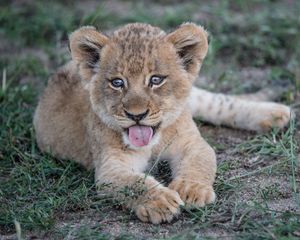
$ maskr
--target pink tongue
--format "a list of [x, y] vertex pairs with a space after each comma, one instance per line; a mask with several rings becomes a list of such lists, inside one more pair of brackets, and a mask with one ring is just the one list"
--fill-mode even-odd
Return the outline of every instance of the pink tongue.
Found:
[[153, 134], [153, 130], [151, 127], [141, 126], [136, 125], [129, 128], [129, 139], [131, 143], [132, 144], [137, 147], [141, 147], [147, 145], [148, 145], [152, 138]]

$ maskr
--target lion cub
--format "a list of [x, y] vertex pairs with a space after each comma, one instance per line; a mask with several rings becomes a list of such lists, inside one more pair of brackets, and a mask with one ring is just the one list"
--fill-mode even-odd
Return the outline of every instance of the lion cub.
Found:
[[[38, 145], [42, 151], [47, 151], [60, 158], [71, 158], [88, 168], [95, 168], [95, 182], [100, 185], [106, 184], [121, 198], [120, 193], [124, 187], [137, 194], [124, 204], [134, 211], [140, 220], [154, 223], [169, 222], [179, 213], [180, 205], [186, 204], [190, 206], [201, 207], [216, 200], [213, 186], [216, 170], [216, 157], [214, 151], [201, 136], [192, 118], [196, 115], [209, 122], [257, 131], [266, 130], [273, 126], [284, 127], [290, 119], [290, 108], [276, 103], [247, 101], [237, 97], [211, 93], [192, 86], [208, 50], [207, 33], [202, 27], [192, 23], [183, 24], [176, 30], [168, 34], [159, 28], [146, 24], [128, 24], [109, 35], [104, 35], [92, 27], [82, 27], [70, 35], [70, 47], [72, 60], [51, 78], [35, 112], [34, 121]], [[173, 179], [169, 186], [164, 186], [151, 176], [144, 173], [150, 158], [159, 156], [164, 159], [168, 159], [171, 167]]]

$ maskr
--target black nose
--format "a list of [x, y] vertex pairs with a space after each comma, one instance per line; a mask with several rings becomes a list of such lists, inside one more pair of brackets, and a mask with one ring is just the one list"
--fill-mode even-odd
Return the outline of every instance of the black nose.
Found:
[[135, 114], [130, 113], [125, 110], [124, 110], [127, 117], [137, 122], [142, 120], [143, 119], [148, 115], [149, 111], [150, 110], [148, 110], [143, 113], [135, 115]]

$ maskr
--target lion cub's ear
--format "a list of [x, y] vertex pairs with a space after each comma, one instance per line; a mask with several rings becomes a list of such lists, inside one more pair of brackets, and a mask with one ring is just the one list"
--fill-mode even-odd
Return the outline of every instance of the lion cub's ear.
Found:
[[70, 47], [72, 59], [78, 64], [79, 68], [79, 72], [84, 79], [85, 80], [90, 80], [93, 75], [97, 72], [97, 67], [99, 67], [100, 54], [101, 50], [108, 41], [109, 39], [105, 36], [99, 32], [93, 27], [88, 26], [86, 27], [82, 27], [72, 33], [69, 38], [70, 42]]
[[198, 74], [201, 66], [202, 62], [206, 55], [208, 50], [208, 42], [207, 37], [208, 35], [204, 28], [193, 23], [186, 23], [181, 25], [178, 29], [170, 33], [166, 36], [167, 40], [173, 44], [179, 56], [186, 71], [194, 75]]

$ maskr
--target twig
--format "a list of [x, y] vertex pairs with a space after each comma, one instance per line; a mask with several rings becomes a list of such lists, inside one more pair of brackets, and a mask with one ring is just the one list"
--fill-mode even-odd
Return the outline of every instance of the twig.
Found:
[[225, 181], [225, 182], [230, 181], [236, 180], [242, 178], [254, 175], [257, 173], [261, 172], [274, 167], [274, 166], [282, 164], [288, 161], [289, 160], [283, 160], [285, 161], [281, 161], [273, 164], [269, 166], [267, 166], [258, 170], [257, 170], [247, 173], [246, 174], [232, 177], [226, 180]]
[[7, 80], [6, 75], [6, 70], [4, 67], [2, 75], [2, 91], [5, 92], [6, 88], [6, 84]]
[[16, 231], [17, 238], [18, 240], [22, 240], [21, 233], [21, 228], [20, 223], [16, 220], [14, 220], [15, 227]]

